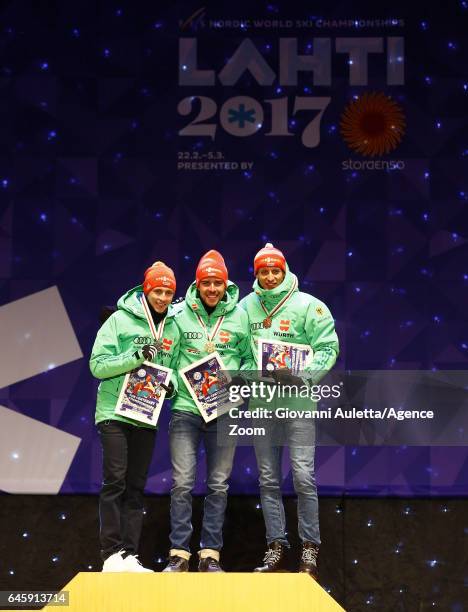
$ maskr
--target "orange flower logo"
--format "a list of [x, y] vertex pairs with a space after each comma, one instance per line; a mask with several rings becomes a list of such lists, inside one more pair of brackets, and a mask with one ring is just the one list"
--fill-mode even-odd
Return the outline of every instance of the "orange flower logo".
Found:
[[341, 118], [341, 133], [348, 146], [353, 150], [365, 156], [377, 156], [389, 153], [397, 147], [401, 141], [406, 127], [405, 117], [400, 106], [390, 98], [381, 92], [364, 93], [360, 98], [349, 103]]

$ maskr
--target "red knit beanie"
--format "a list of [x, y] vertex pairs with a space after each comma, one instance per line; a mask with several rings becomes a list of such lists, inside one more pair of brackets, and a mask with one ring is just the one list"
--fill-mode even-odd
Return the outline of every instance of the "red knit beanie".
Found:
[[272, 243], [266, 243], [265, 247], [260, 250], [256, 255], [254, 259], [254, 273], [256, 276], [259, 269], [265, 267], [277, 267], [286, 272], [286, 261], [284, 255], [280, 250], [273, 247]]
[[218, 278], [222, 280], [227, 284], [228, 278], [228, 271], [222, 256], [217, 250], [209, 250], [200, 260], [196, 272], [196, 285], [199, 286], [201, 280], [208, 278]]
[[157, 261], [145, 271], [143, 285], [143, 290], [146, 295], [152, 291], [155, 287], [165, 287], [171, 289], [175, 294], [176, 286], [176, 279], [173, 270], [160, 261]]

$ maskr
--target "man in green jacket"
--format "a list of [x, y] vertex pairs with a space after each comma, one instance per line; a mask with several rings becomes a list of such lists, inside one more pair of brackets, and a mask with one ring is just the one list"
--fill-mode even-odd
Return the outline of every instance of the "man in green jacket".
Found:
[[[207, 494], [205, 498], [199, 557], [199, 572], [217, 572], [222, 571], [219, 561], [223, 542], [222, 531], [227, 500], [228, 480], [232, 467], [235, 445], [217, 445], [218, 424], [216, 420], [205, 423], [183, 380], [179, 378], [177, 396], [172, 406], [172, 416], [170, 426], [170, 444], [173, 473], [173, 485], [171, 491], [171, 547], [168, 566], [163, 571], [172, 572], [188, 571], [188, 562], [190, 558], [190, 541], [192, 533], [192, 490], [195, 484], [197, 461], [197, 452], [202, 439], [204, 443], [207, 465]], [[202, 257], [196, 270], [196, 280], [188, 289], [184, 303], [176, 319], [181, 335], [179, 370], [209, 355], [216, 350], [220, 355], [227, 370], [252, 369], [254, 365], [251, 354], [247, 314], [237, 306], [239, 292], [238, 287], [228, 280], [228, 272], [223, 258], [217, 251], [211, 250]]]
[[[146, 360], [171, 368], [177, 367], [180, 336], [170, 304], [174, 295], [176, 283], [173, 271], [161, 262], [157, 262], [145, 271], [143, 284], [132, 289], [119, 299], [117, 311], [108, 318], [97, 334], [90, 360], [90, 368], [93, 375], [101, 381], [98, 390], [95, 420], [103, 447], [103, 482], [99, 501], [101, 555], [104, 562], [103, 572], [150, 572], [139, 563], [136, 555], [141, 532], [143, 511], [143, 493], [155, 443], [156, 428], [114, 413], [126, 373], [141, 365]], [[175, 380], [167, 386], [168, 396], [174, 393]]]
[[[256, 359], [259, 339], [298, 344], [312, 347], [313, 359], [300, 373], [300, 378], [291, 376], [286, 367], [276, 371], [277, 381], [289, 385], [315, 384], [334, 366], [339, 350], [339, 345], [332, 316], [326, 305], [314, 296], [298, 291], [298, 279], [289, 270], [282, 252], [268, 243], [257, 254], [254, 260], [254, 273], [256, 277], [252, 292], [241, 301], [240, 305], [248, 314], [251, 332], [252, 352]], [[280, 419], [276, 418], [272, 423], [270, 432], [274, 436], [278, 433], [282, 434], [288, 444], [295, 491], [298, 499], [298, 532], [303, 545], [299, 569], [317, 579], [317, 557], [320, 541], [317, 492], [314, 469], [315, 441], [315, 424], [313, 418]], [[281, 467], [282, 447], [271, 437], [256, 437], [255, 450], [259, 472], [260, 492], [268, 546], [263, 565], [254, 571], [269, 572], [282, 570], [286, 568], [285, 550], [289, 545], [286, 533], [285, 515], [281, 494]], [[297, 407], [298, 401], [304, 408], [304, 398], [294, 396], [286, 401], [288, 408]], [[284, 400], [275, 399], [268, 407], [272, 411], [284, 405]]]

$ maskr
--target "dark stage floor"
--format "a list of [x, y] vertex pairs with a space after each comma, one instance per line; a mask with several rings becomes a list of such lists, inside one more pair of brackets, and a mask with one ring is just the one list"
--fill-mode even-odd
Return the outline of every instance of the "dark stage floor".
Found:
[[[458, 612], [468, 609], [468, 502], [460, 499], [405, 499], [321, 498], [320, 503], [322, 542], [320, 561], [321, 583], [346, 610], [408, 611], [439, 610]], [[2, 495], [0, 506], [0, 579], [1, 589], [39, 590], [60, 588], [79, 571], [98, 571], [102, 568], [99, 556], [97, 496], [24, 496]], [[232, 496], [229, 501], [225, 527], [225, 543], [222, 559], [226, 571], [249, 572], [260, 560], [264, 551], [264, 528], [258, 499], [254, 497]], [[141, 562], [159, 571], [164, 567], [168, 546], [169, 520], [169, 498], [152, 496], [146, 498], [146, 512], [141, 547]], [[286, 505], [292, 545], [290, 559], [292, 572], [297, 568], [298, 544], [295, 523], [295, 498], [287, 498]], [[197, 540], [203, 500], [196, 497], [194, 505], [194, 526], [193, 551], [197, 551]], [[196, 570], [196, 554], [191, 568]]]

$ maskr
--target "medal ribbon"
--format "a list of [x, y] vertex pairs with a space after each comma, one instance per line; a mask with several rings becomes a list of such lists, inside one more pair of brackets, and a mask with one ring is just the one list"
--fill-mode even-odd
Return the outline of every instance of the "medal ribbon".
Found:
[[271, 318], [283, 307], [297, 287], [297, 279], [295, 279], [292, 287], [286, 296], [269, 312], [263, 302], [259, 297], [259, 299], [261, 306], [265, 313], [267, 318]]
[[141, 301], [146, 317], [148, 323], [153, 337], [156, 342], [160, 342], [160, 339], [163, 334], [165, 320], [166, 318], [165, 316], [158, 325], [156, 330], [153, 319], [145, 296], [142, 294]]
[[213, 332], [210, 337], [207, 327], [200, 315], [197, 313], [195, 313], [198, 319], [200, 325], [203, 329], [207, 338], [208, 342], [212, 342], [216, 336], [218, 331], [224, 320], [224, 315], [218, 319], [218, 321], [215, 327]]

